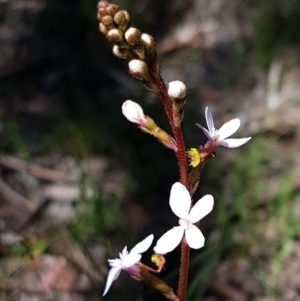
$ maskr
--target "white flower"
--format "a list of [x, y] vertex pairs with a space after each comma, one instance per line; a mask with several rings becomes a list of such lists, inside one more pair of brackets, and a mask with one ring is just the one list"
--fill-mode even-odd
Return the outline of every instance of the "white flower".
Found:
[[214, 203], [213, 196], [207, 195], [203, 197], [195, 204], [190, 211], [191, 202], [191, 198], [189, 193], [185, 186], [178, 182], [172, 186], [170, 197], [170, 206], [174, 214], [179, 217], [179, 225], [168, 231], [158, 240], [154, 250], [157, 254], [165, 254], [175, 249], [181, 241], [184, 235], [189, 246], [194, 249], [198, 249], [204, 246], [205, 239], [200, 229], [193, 224], [199, 221], [211, 211]]
[[124, 270], [134, 277], [139, 279], [140, 268], [136, 265], [140, 260], [142, 256], [141, 254], [148, 250], [152, 243], [154, 238], [154, 234], [151, 234], [138, 244], [128, 253], [126, 245], [123, 250], [123, 251], [119, 253], [119, 258], [113, 259], [109, 259], [108, 261], [111, 268], [108, 274], [107, 280], [103, 296], [107, 293], [113, 281], [117, 279], [121, 271]]
[[222, 125], [220, 129], [218, 130], [215, 129], [212, 114], [208, 107], [206, 107], [205, 112], [205, 114], [208, 130], [201, 125], [199, 124], [195, 124], [200, 128], [201, 128], [204, 133], [209, 140], [214, 142], [218, 145], [220, 145], [227, 148], [236, 148], [241, 146], [247, 142], [252, 138], [250, 137], [246, 138], [234, 139], [225, 139], [230, 136], [236, 132], [240, 126], [240, 120], [237, 118], [231, 120]]
[[123, 103], [122, 108], [122, 112], [123, 114], [130, 122], [135, 123], [139, 125], [143, 125], [146, 119], [146, 117], [141, 106], [138, 104], [130, 100], [127, 100]]

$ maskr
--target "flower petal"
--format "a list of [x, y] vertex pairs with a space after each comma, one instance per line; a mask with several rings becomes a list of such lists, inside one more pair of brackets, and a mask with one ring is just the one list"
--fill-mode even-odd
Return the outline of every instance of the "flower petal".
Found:
[[154, 251], [158, 254], [165, 254], [172, 251], [178, 246], [182, 239], [184, 232], [184, 228], [180, 226], [178, 226], [166, 232], [157, 242], [155, 248], [154, 246]]
[[126, 268], [130, 267], [134, 265], [138, 262], [139, 262], [142, 256], [141, 254], [135, 253], [129, 253], [129, 255], [125, 258], [123, 259], [122, 263], [122, 267]]
[[212, 211], [214, 203], [214, 199], [212, 195], [206, 195], [203, 197], [193, 206], [189, 215], [189, 219], [191, 223], [195, 223], [202, 219], [205, 216]]
[[205, 110], [205, 115], [208, 128], [209, 132], [212, 135], [213, 134], [215, 130], [213, 118], [212, 113], [207, 106]]
[[192, 226], [188, 228], [185, 232], [185, 237], [187, 242], [190, 247], [194, 249], [198, 249], [204, 246], [205, 239], [200, 229], [193, 225]]
[[252, 137], [247, 137], [249, 138], [232, 139], [225, 139], [224, 141], [220, 141], [219, 144], [224, 147], [229, 148], [236, 148], [241, 146], [248, 142], [251, 138]]
[[143, 240], [134, 246], [130, 252], [130, 254], [135, 253], [139, 254], [143, 253], [148, 250], [152, 243], [154, 238], [154, 235], [152, 234], [148, 236]]
[[210, 140], [212, 140], [213, 139], [211, 133], [205, 128], [201, 125], [200, 124], [196, 124], [204, 133], [206, 137]]
[[108, 262], [111, 267], [117, 267], [122, 268], [122, 260], [118, 258], [114, 259], [108, 259]]
[[128, 255], [129, 254], [127, 250], [127, 246], [125, 246], [122, 251], [123, 252], [119, 252], [119, 257], [121, 260], [122, 262]]
[[108, 275], [105, 288], [104, 291], [103, 296], [107, 293], [113, 281], [117, 279], [121, 271], [121, 268], [117, 267], [113, 267], [109, 272]]
[[217, 140], [222, 141], [236, 132], [240, 126], [240, 120], [237, 118], [236, 118], [229, 121], [222, 125], [220, 129], [218, 131], [219, 139]]
[[190, 194], [184, 185], [183, 186], [180, 182], [176, 182], [172, 187], [171, 190], [169, 203], [172, 210], [174, 214], [180, 218], [184, 219], [187, 217], [190, 210], [191, 203], [191, 199]]

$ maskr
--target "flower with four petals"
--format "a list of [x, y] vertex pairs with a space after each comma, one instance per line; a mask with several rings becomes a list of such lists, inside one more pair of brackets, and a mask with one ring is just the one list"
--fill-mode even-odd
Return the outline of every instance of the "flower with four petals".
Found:
[[174, 227], [168, 231], [158, 240], [154, 250], [157, 254], [165, 254], [175, 249], [180, 243], [184, 236], [189, 246], [194, 249], [198, 249], [204, 246], [205, 239], [202, 233], [198, 227], [194, 225], [210, 212], [213, 208], [214, 200], [212, 195], [206, 195], [203, 197], [190, 209], [191, 205], [191, 199], [190, 194], [184, 185], [178, 182], [177, 182], [172, 186], [169, 203], [174, 214], [179, 217], [179, 226]]

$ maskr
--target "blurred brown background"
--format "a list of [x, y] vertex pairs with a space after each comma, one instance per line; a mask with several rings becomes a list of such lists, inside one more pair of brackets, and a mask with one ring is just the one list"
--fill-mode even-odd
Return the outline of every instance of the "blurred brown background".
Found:
[[[111, 44], [97, 31], [96, 0], [0, 0], [0, 301], [66, 300], [71, 301], [100, 300], [108, 269], [106, 258], [115, 258], [125, 244], [130, 248], [151, 232], [157, 238], [177, 222], [167, 204], [171, 185], [178, 180], [177, 164], [173, 154], [125, 120], [120, 109], [124, 100], [131, 99], [141, 104], [147, 114], [165, 129], [169, 130], [160, 101], [137, 81], [128, 76], [126, 62], [116, 59], [111, 53]], [[277, 0], [189, 0], [185, 1], [125, 0], [116, 3], [130, 12], [134, 26], [155, 37], [165, 80], [183, 80], [189, 89], [183, 128], [187, 149], [205, 143], [205, 137], [194, 123], [205, 124], [204, 110], [207, 105], [214, 113], [216, 128], [231, 118], [240, 117], [242, 125], [235, 137], [254, 137], [247, 145], [238, 149], [219, 149], [216, 157], [205, 166], [196, 199], [207, 193], [215, 195], [214, 211], [200, 223], [206, 239], [206, 247], [192, 253], [187, 300], [217, 301], [222, 300], [239, 301], [300, 300], [300, 201], [299, 188], [300, 160], [298, 155], [300, 134], [300, 2], [296, 0], [281, 1]], [[106, 300], [164, 300], [149, 289], [122, 274], [109, 291]], [[176, 291], [179, 249], [167, 256], [166, 270], [162, 276]], [[144, 258], [149, 263], [150, 250]]]

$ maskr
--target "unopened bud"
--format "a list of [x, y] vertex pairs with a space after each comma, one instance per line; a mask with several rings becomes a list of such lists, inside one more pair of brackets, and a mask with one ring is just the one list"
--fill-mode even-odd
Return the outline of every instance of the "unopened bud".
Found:
[[146, 63], [143, 61], [135, 59], [134, 59], [129, 62], [129, 72], [130, 74], [138, 79], [142, 80], [146, 80], [148, 77], [148, 69]]
[[108, 15], [106, 15], [101, 18], [101, 22], [105, 25], [109, 25], [113, 24], [113, 20], [114, 21], [112, 16]]
[[186, 100], [186, 88], [185, 84], [180, 81], [173, 81], [169, 83], [168, 90], [168, 94], [170, 97], [172, 101], [173, 107], [172, 105], [173, 112], [174, 124], [178, 127], [179, 127], [183, 119], [184, 112], [183, 110]]
[[113, 16], [117, 13], [118, 9], [118, 6], [115, 4], [111, 4], [111, 2], [108, 6], [107, 4], [106, 11], [109, 15]]
[[130, 21], [130, 16], [128, 12], [129, 11], [123, 10], [124, 16], [127, 23], [131, 22]]
[[99, 30], [102, 34], [106, 36], [108, 32], [108, 30], [106, 26], [102, 23], [100, 23], [99, 26]]
[[130, 17], [128, 12], [124, 10], [120, 10], [122, 11], [118, 11], [114, 16], [114, 19], [115, 23], [119, 26], [117, 26], [120, 30], [124, 32], [127, 28], [129, 24], [130, 20]]
[[130, 100], [128, 100], [124, 102], [122, 106], [122, 112], [123, 114], [130, 122], [138, 124], [139, 126], [143, 126], [145, 122], [146, 118], [146, 117], [141, 106], [138, 104]]
[[173, 81], [169, 83], [168, 90], [168, 94], [171, 98], [180, 100], [181, 99], [185, 99], [186, 95], [186, 87], [184, 83], [180, 81]]
[[98, 9], [97, 12], [97, 18], [100, 22], [101, 20], [101, 18], [105, 16], [107, 14], [105, 8], [102, 8], [102, 7]]
[[122, 11], [118, 11], [114, 16], [114, 21], [119, 25], [125, 22], [128, 22], [127, 19], [128, 16], [126, 14], [124, 10], [120, 10]]
[[104, 0], [100, 1], [99, 1], [97, 5], [98, 10], [99, 8], [103, 8], [104, 6], [104, 8], [108, 6], [109, 4], [109, 2]]
[[147, 50], [153, 50], [155, 46], [155, 42], [153, 37], [151, 35], [143, 33], [141, 36], [141, 42]]
[[137, 28], [131, 27], [130, 28], [126, 30], [125, 35], [124, 35], [126, 40], [129, 44], [134, 46], [135, 45], [139, 43], [140, 42], [141, 34], [141, 33]]
[[121, 42], [123, 39], [123, 35], [121, 31], [119, 29], [115, 28], [110, 30], [109, 30], [106, 36], [108, 40], [109, 40], [116, 43]]

